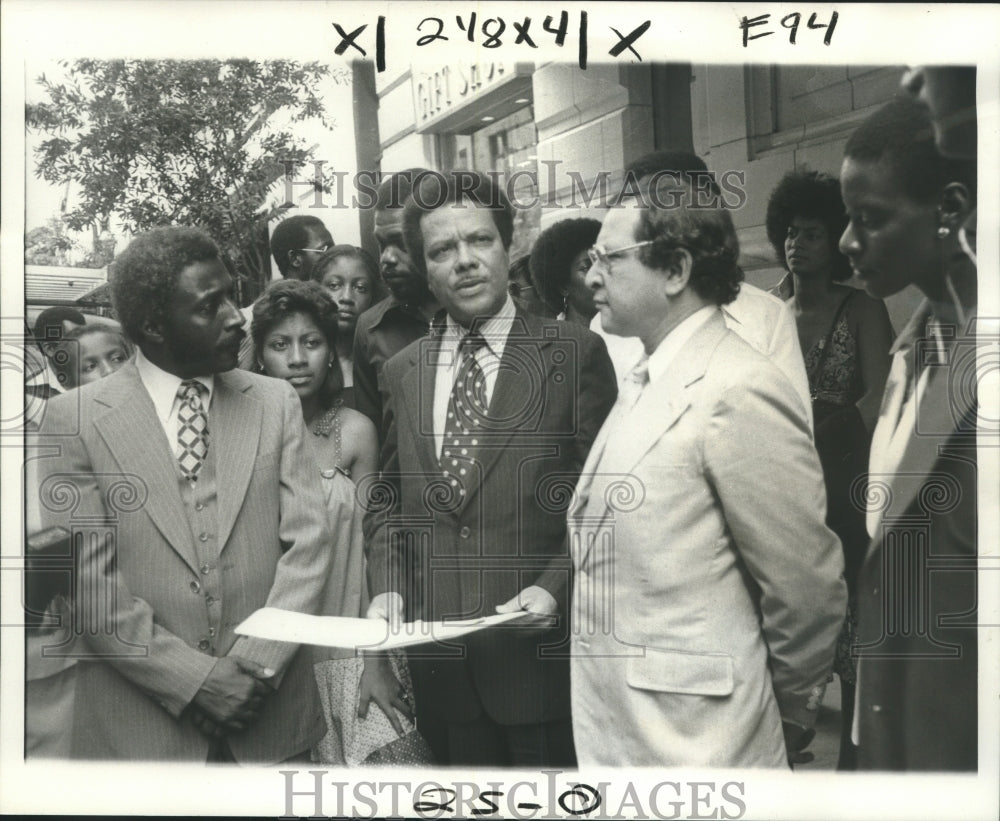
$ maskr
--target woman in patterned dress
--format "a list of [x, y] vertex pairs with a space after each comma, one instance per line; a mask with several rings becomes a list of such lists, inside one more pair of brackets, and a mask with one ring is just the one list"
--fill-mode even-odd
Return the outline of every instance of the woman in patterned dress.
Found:
[[856, 638], [855, 581], [869, 540], [865, 527], [863, 478], [866, 474], [870, 444], [891, 360], [889, 350], [894, 335], [884, 303], [844, 283], [852, 274], [848, 260], [838, 251], [838, 241], [848, 222], [837, 179], [807, 169], [788, 173], [773, 191], [768, 204], [766, 223], [768, 238], [788, 272], [793, 295], [787, 300], [795, 317], [812, 395], [816, 446], [822, 464], [827, 493], [827, 523], [842, 540], [849, 596], [848, 611], [833, 665], [841, 681], [841, 742], [838, 769], [855, 769], [856, 749], [850, 740], [857, 666], [849, 651]]
[[[374, 425], [362, 414], [344, 406], [342, 377], [337, 354], [338, 304], [319, 283], [283, 279], [271, 285], [254, 306], [251, 326], [257, 365], [264, 374], [289, 381], [299, 395], [321, 481], [325, 490], [337, 557], [325, 593], [323, 615], [361, 618], [367, 608], [361, 511], [356, 500], [356, 482], [376, 472], [377, 439]], [[383, 655], [356, 656], [354, 652], [314, 646], [314, 666], [329, 732], [312, 752], [315, 762], [353, 766], [365, 763], [412, 763], [413, 746], [420, 741], [413, 728], [409, 675], [401, 656]], [[380, 709], [368, 709], [372, 700]]]

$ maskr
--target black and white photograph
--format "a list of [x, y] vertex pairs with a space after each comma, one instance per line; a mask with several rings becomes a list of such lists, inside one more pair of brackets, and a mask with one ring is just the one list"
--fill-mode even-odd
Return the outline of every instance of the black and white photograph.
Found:
[[503, 2], [10, 2], [3, 3], [2, 278], [0, 809], [4, 814], [213, 815], [302, 817], [759, 819], [996, 818], [1000, 812], [1000, 49], [1000, 5]]

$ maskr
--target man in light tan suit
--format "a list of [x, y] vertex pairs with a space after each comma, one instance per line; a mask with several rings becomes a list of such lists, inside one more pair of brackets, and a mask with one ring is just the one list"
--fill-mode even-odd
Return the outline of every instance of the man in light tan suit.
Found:
[[263, 605], [308, 612], [317, 610], [333, 553], [314, 465], [304, 446], [301, 406], [290, 384], [235, 370], [243, 319], [230, 297], [232, 282], [212, 241], [196, 228], [162, 228], [138, 236], [113, 264], [112, 293], [124, 330], [139, 348], [135, 360], [105, 379], [50, 402], [38, 441], [53, 454], [37, 460], [39, 483], [36, 498], [44, 525], [66, 527], [76, 538], [73, 630], [81, 635], [79, 675], [71, 750], [72, 757], [135, 760], [274, 762], [303, 756], [325, 730], [309, 660], [295, 645], [237, 637], [233, 628]]
[[576, 574], [573, 611], [572, 704], [575, 742], [580, 765], [787, 767], [790, 756], [808, 743], [845, 615], [846, 593], [840, 544], [824, 523], [825, 501], [821, 471], [800, 400], [785, 374], [727, 328], [719, 306], [734, 298], [742, 276], [737, 265], [738, 245], [729, 213], [721, 207], [689, 208], [694, 189], [687, 174], [642, 179], [641, 196], [608, 211], [592, 255], [593, 266], [587, 276], [607, 332], [641, 338], [646, 353], [630, 374], [589, 455], [568, 514]]

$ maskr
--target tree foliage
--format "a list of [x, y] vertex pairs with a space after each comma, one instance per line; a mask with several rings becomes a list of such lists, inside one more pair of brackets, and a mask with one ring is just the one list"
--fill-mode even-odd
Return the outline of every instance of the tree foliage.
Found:
[[36, 150], [36, 176], [54, 183], [74, 182], [81, 203], [64, 217], [69, 228], [106, 232], [113, 218], [130, 234], [165, 224], [197, 225], [208, 231], [222, 247], [235, 273], [260, 285], [267, 277], [266, 224], [288, 205], [267, 202], [269, 189], [287, 168], [299, 169], [313, 152], [293, 131], [295, 123], [314, 118], [331, 128], [321, 97], [321, 82], [349, 83], [349, 72], [333, 72], [324, 64], [287, 61], [215, 60], [78, 60], [61, 62], [67, 78], [57, 81], [39, 77], [44, 100], [26, 107], [26, 125], [47, 137]]
[[61, 266], [67, 265], [69, 253], [75, 248], [77, 243], [66, 233], [65, 224], [57, 217], [51, 217], [45, 225], [37, 227], [27, 232], [25, 236], [25, 263], [32, 265]]

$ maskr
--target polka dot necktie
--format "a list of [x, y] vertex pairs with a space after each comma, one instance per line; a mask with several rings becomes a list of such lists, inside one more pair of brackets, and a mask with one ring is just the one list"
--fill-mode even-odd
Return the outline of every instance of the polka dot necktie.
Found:
[[470, 332], [461, 341], [458, 352], [459, 363], [448, 406], [443, 445], [440, 460], [443, 475], [461, 498], [466, 495], [466, 484], [474, 475], [475, 451], [488, 420], [488, 405], [485, 374], [476, 357], [477, 351], [486, 345], [485, 339], [478, 332]]
[[186, 380], [181, 383], [177, 394], [180, 400], [178, 412], [178, 462], [184, 477], [191, 482], [195, 482], [207, 455], [208, 443], [208, 431], [207, 414], [202, 401], [202, 392], [206, 390], [205, 386], [196, 380]]

